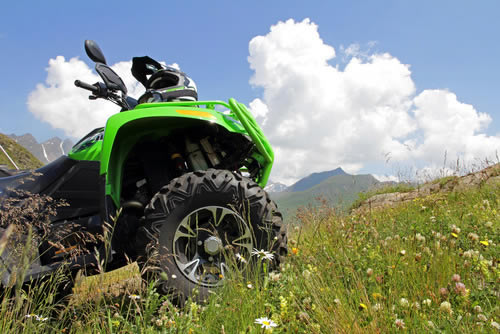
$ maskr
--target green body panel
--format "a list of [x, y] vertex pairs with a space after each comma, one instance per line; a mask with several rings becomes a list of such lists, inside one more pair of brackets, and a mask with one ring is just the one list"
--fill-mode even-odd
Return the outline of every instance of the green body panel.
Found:
[[94, 143], [90, 146], [83, 150], [75, 152], [74, 150], [71, 150], [68, 155], [71, 158], [75, 160], [99, 161], [100, 161], [102, 148], [102, 140], [99, 140]]
[[[255, 145], [256, 149], [252, 155], [263, 167], [257, 181], [263, 188], [267, 183], [274, 159], [274, 154], [270, 145], [253, 117], [244, 105], [230, 98], [229, 104], [221, 101], [172, 102], [162, 103], [148, 103], [137, 105], [135, 109], [119, 113], [112, 116], [107, 121], [103, 138], [97, 135], [87, 138], [75, 146], [69, 154], [70, 159], [100, 161], [100, 174], [106, 176], [105, 193], [110, 196], [119, 207], [123, 166], [129, 152], [139, 140], [146, 137], [153, 140], [170, 134], [172, 131], [201, 124], [218, 125], [233, 133], [239, 133], [250, 136]], [[216, 104], [229, 110], [222, 112], [215, 109]]]

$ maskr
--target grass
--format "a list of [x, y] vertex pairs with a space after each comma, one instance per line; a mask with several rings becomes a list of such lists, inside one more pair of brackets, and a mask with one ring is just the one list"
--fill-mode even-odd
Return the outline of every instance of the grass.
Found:
[[458, 180], [458, 176], [448, 176], [440, 178], [439, 178], [431, 182], [433, 184], [439, 184], [441, 188], [442, 187], [451, 182], [454, 182]]
[[[0, 133], [0, 144], [4, 148], [20, 169], [33, 169], [38, 168], [44, 165], [26, 149], [7, 136]], [[0, 165], [6, 165], [10, 169], [16, 169], [2, 151], [0, 151]]]
[[328, 201], [328, 204], [335, 207], [339, 210], [344, 210], [350, 206], [356, 199], [359, 193], [373, 187], [378, 182], [372, 175], [336, 175], [330, 177], [319, 184], [313, 187], [303, 191], [293, 192], [285, 192], [272, 194], [273, 198], [277, 203], [281, 212], [285, 218], [292, 217], [297, 209], [302, 206], [316, 206], [318, 202], [316, 199], [320, 197]]
[[381, 187], [376, 187], [365, 192], [358, 193], [358, 197], [350, 207], [349, 210], [350, 211], [359, 207], [360, 207], [363, 202], [372, 197], [376, 195], [400, 192], [408, 192], [417, 188], [413, 185], [408, 183], [399, 183], [395, 184], [386, 185]]
[[[156, 292], [152, 285], [138, 286], [115, 293], [105, 293], [105, 285], [112, 286], [137, 274], [137, 269], [83, 279], [80, 287], [75, 290], [75, 303], [56, 303], [52, 284], [35, 285], [27, 292], [14, 288], [11, 294], [3, 294], [0, 301], [0, 332], [133, 333], [264, 333], [264, 329], [254, 321], [264, 316], [276, 323], [273, 333], [386, 333], [399, 332], [422, 333], [497, 333], [500, 320], [500, 270], [498, 266], [500, 235], [500, 188], [484, 186], [462, 192], [437, 194], [395, 207], [373, 211], [369, 214], [337, 215], [327, 207], [299, 211], [297, 215], [298, 224], [290, 231], [289, 255], [280, 272], [268, 273], [259, 269], [246, 274], [234, 273], [225, 286], [214, 291], [208, 302], [202, 305], [191, 301], [181, 310]], [[95, 293], [98, 285], [102, 293]], [[39, 320], [35, 316], [25, 317], [33, 312]]]

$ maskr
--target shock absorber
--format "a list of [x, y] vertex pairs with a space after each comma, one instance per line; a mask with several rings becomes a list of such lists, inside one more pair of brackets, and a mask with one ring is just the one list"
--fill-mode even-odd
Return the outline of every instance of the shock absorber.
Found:
[[187, 159], [190, 166], [194, 171], [203, 170], [208, 170], [208, 165], [202, 151], [200, 147], [197, 143], [193, 142], [186, 136], [185, 143], [186, 143]]
[[188, 171], [185, 160], [184, 159], [180, 153], [176, 149], [173, 144], [169, 144], [168, 147], [169, 148], [168, 152], [170, 159], [173, 163], [175, 170], [180, 174], [182, 174]]

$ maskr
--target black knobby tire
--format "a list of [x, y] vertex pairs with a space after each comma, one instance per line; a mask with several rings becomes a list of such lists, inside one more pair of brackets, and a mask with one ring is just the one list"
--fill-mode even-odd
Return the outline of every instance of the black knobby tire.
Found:
[[[175, 179], [161, 189], [151, 200], [146, 209], [146, 219], [138, 231], [135, 246], [145, 275], [158, 279], [160, 293], [172, 295], [181, 301], [192, 295], [193, 289], [199, 291], [195, 299], [204, 300], [208, 295], [208, 290], [215, 285], [194, 280], [179, 269], [180, 256], [175, 248], [182, 236], [179, 231], [188, 231], [184, 226], [194, 227], [185, 221], [194, 214], [202, 216], [204, 208], [215, 208], [214, 211], [224, 212], [222, 216], [234, 219], [240, 225], [239, 229], [241, 234], [242, 226], [249, 227], [252, 232], [252, 248], [268, 250], [273, 253], [274, 257], [271, 263], [271, 268], [277, 267], [287, 253], [287, 231], [276, 205], [258, 184], [238, 174], [224, 170], [210, 169], [206, 171], [191, 172]], [[223, 244], [217, 247], [228, 246], [227, 238], [221, 237], [218, 242]], [[200, 252], [208, 251], [206, 244]], [[199, 228], [200, 234], [207, 229]], [[183, 268], [185, 273], [190, 270]], [[201, 260], [196, 263], [198, 267]], [[249, 244], [246, 244], [245, 252]]]

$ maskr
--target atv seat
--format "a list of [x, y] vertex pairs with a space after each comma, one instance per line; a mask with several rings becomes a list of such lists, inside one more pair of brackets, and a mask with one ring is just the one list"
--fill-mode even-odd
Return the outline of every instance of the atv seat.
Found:
[[0, 178], [0, 198], [6, 196], [14, 196], [19, 195], [24, 192], [35, 193], [41, 193], [48, 187], [57, 180], [58, 177], [64, 173], [75, 164], [75, 161], [65, 156], [63, 156], [58, 159], [32, 172], [28, 171], [14, 175]]

